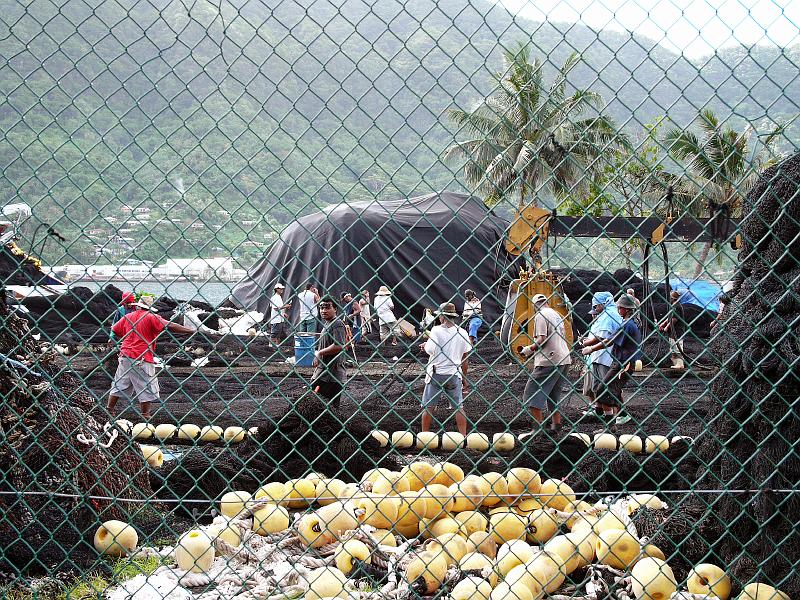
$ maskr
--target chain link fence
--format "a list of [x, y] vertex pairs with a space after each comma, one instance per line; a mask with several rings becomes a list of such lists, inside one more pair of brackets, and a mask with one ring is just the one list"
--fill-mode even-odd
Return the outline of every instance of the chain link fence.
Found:
[[232, 2], [39, 0], [5, 4], [0, 19], [1, 268], [4, 300], [0, 305], [0, 592], [3, 598], [240, 599], [449, 597], [455, 600], [786, 598], [799, 597], [798, 325], [800, 290], [797, 132], [798, 59], [796, 7], [757, 3], [675, 5], [657, 2], [538, 6], [477, 2]]

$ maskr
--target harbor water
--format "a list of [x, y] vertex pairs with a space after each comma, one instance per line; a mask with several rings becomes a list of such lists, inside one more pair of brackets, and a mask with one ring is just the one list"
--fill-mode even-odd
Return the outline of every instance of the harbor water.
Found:
[[179, 301], [186, 301], [201, 300], [215, 306], [227, 299], [236, 283], [232, 282], [210, 281], [177, 281], [173, 282], [159, 281], [149, 281], [138, 283], [134, 281], [105, 281], [101, 282], [87, 281], [78, 281], [70, 284], [70, 288], [83, 287], [93, 290], [100, 290], [111, 284], [124, 292], [133, 290], [150, 293], [159, 296], [166, 296]]

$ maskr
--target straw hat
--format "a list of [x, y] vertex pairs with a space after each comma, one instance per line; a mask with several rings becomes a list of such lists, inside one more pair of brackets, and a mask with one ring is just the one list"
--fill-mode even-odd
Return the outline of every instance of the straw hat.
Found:
[[392, 294], [391, 293], [387, 286], [381, 286], [375, 295], [378, 296], [389, 296]]
[[133, 306], [140, 308], [144, 310], [155, 310], [153, 306], [155, 299], [153, 296], [142, 296], [138, 301], [133, 304]]
[[455, 318], [459, 316], [453, 303], [442, 303], [439, 307], [438, 313], [436, 314], [443, 316]]

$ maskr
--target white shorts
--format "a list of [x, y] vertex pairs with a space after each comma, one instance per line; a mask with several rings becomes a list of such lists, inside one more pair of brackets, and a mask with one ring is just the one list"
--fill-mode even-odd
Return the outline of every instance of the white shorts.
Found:
[[160, 391], [154, 364], [143, 361], [139, 361], [120, 355], [118, 367], [110, 391], [111, 396], [120, 396], [143, 403], [159, 401]]

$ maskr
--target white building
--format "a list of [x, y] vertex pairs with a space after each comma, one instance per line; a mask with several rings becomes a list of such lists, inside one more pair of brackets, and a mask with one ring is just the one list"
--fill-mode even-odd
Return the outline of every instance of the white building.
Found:
[[181, 276], [193, 279], [205, 280], [212, 279], [221, 279], [229, 281], [236, 277], [238, 269], [234, 269], [233, 260], [231, 257], [215, 258], [177, 259], [167, 259], [165, 263], [157, 268], [159, 272], [168, 277], [177, 277]]

